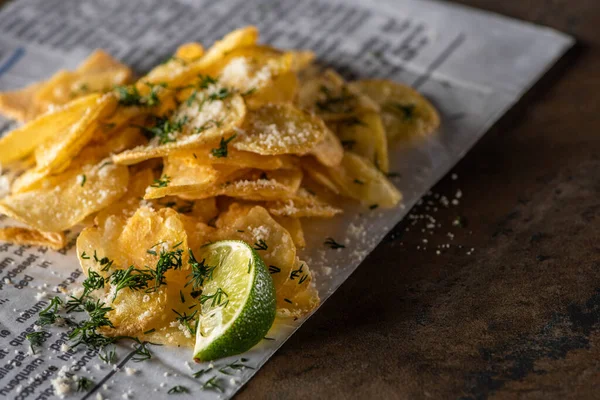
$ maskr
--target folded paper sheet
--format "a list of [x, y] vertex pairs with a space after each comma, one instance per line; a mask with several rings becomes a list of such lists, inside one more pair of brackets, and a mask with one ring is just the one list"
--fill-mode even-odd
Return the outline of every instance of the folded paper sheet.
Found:
[[[393, 180], [404, 194], [403, 204], [394, 210], [347, 213], [330, 220], [305, 224], [308, 251], [300, 256], [312, 266], [321, 298], [325, 301], [348, 277], [421, 196], [456, 163], [503, 113], [574, 43], [571, 38], [559, 32], [494, 15], [441, 2], [405, 0], [358, 1], [286, 0], [275, 2], [255, 0], [200, 1], [184, 0], [169, 1], [139, 0], [102, 2], [73, 0], [26, 0], [7, 4], [0, 12], [0, 91], [13, 89], [50, 76], [60, 68], [73, 68], [95, 48], [102, 48], [140, 72], [165, 59], [179, 44], [195, 40], [208, 44], [232, 29], [249, 24], [258, 25], [262, 34], [261, 42], [284, 48], [314, 49], [321, 63], [329, 64], [348, 78], [385, 77], [414, 86], [435, 104], [443, 118], [440, 134], [414, 146], [398, 145], [390, 151], [390, 170], [398, 174]], [[190, 349], [153, 347], [155, 358], [135, 364], [131, 348], [119, 348], [116, 368], [102, 363], [93, 351], [67, 349], [63, 331], [53, 331], [38, 354], [31, 355], [26, 337], [51, 294], [74, 288], [83, 278], [73, 249], [74, 235], [66, 250], [59, 254], [46, 249], [0, 243], [0, 397], [19, 399], [47, 399], [56, 396], [51, 380], [66, 372], [94, 380], [92, 391], [69, 394], [75, 398], [96, 398], [98, 392], [105, 398], [159, 399], [177, 384], [190, 390], [181, 398], [231, 398], [304, 321], [278, 321], [266, 339], [244, 356], [246, 367], [226, 368], [240, 357], [222, 360], [212, 365], [193, 365]], [[347, 248], [334, 250], [322, 245], [326, 237], [333, 237]], [[0, 131], [13, 128], [15, 123], [0, 119]], [[0, 225], [14, 224], [0, 215]], [[209, 372], [193, 374], [212, 367]]]

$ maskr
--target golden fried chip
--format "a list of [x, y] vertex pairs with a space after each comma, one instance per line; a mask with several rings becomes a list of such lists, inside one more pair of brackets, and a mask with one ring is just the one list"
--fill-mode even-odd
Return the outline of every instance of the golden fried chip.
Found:
[[299, 50], [295, 51], [290, 51], [293, 57], [292, 64], [292, 70], [296, 72], [302, 71], [311, 65], [314, 61], [315, 57], [315, 53], [309, 50]]
[[98, 212], [95, 217], [94, 222], [98, 226], [104, 226], [107, 219], [111, 216], [116, 216], [128, 218], [132, 216], [140, 205], [141, 200], [143, 197], [146, 189], [154, 180], [154, 173], [149, 169], [144, 169], [131, 174], [126, 192], [126, 193], [117, 201], [109, 205]]
[[204, 89], [195, 92], [183, 103], [179, 107], [169, 121], [157, 120], [155, 126], [146, 129], [154, 136], [147, 146], [127, 151], [113, 157], [114, 161], [119, 164], [129, 165], [153, 158], [165, 156], [175, 151], [194, 148], [208, 144], [218, 145], [219, 138], [231, 138], [234, 134], [234, 130], [242, 124], [246, 111], [244, 101], [240, 95], [233, 93], [226, 88], [212, 85]]
[[301, 248], [305, 248], [306, 244], [304, 233], [301, 222], [299, 218], [283, 216], [278, 216], [272, 215], [273, 219], [284, 228], [286, 229], [292, 238], [295, 246]]
[[286, 170], [278, 170], [266, 172], [254, 170], [246, 173], [237, 179], [232, 179], [217, 185], [210, 185], [201, 191], [193, 191], [182, 193], [179, 196], [186, 199], [200, 199], [208, 197], [221, 196], [226, 196], [244, 199], [244, 200], [257, 201], [283, 199], [292, 197], [298, 189], [302, 180], [302, 173], [300, 169], [288, 169]]
[[65, 246], [67, 242], [65, 234], [62, 232], [44, 232], [32, 229], [20, 227], [5, 227], [0, 229], [0, 241], [4, 241], [16, 244], [32, 245], [49, 247], [56, 250], [60, 250]]
[[336, 73], [332, 70], [327, 70], [323, 73], [315, 76], [311, 75], [301, 82], [300, 89], [298, 95], [298, 104], [301, 108], [315, 113], [326, 121], [331, 121], [350, 118], [355, 115], [366, 112], [372, 111], [379, 112], [379, 107], [373, 100], [362, 94], [356, 89], [349, 85]]
[[7, 117], [23, 122], [31, 120], [42, 113], [34, 99], [35, 94], [42, 86], [44, 82], [36, 82], [21, 89], [12, 91], [0, 92], [0, 113]]
[[389, 169], [389, 165], [387, 139], [385, 131], [379, 114], [374, 112], [368, 112], [346, 120], [339, 121], [336, 125], [336, 132], [342, 143], [346, 148], [368, 159], [383, 172], [387, 173]]
[[90, 95], [72, 102], [65, 106], [50, 113], [45, 114], [25, 125], [9, 132], [0, 139], [0, 164], [5, 164], [23, 158], [32, 152], [41, 144], [52, 138], [60, 138], [72, 129], [77, 129], [78, 123], [85, 116], [89, 109], [93, 108], [100, 98], [100, 95]]
[[255, 45], [258, 39], [259, 34], [257, 28], [253, 26], [247, 26], [231, 32], [226, 35], [220, 40], [216, 41], [206, 52], [203, 56], [196, 60], [187, 64], [184, 68], [172, 77], [166, 82], [171, 86], [184, 86], [188, 84], [199, 75], [204, 75], [229, 53], [238, 48], [247, 47]]
[[216, 156], [212, 153], [219, 155], [218, 149], [211, 146], [203, 146], [190, 150], [173, 153], [166, 158], [170, 160], [185, 158], [187, 165], [197, 165], [204, 166], [208, 165], [221, 166], [227, 166], [241, 168], [251, 168], [268, 170], [296, 168], [296, 163], [293, 157], [285, 155], [275, 156], [266, 156], [250, 152], [233, 149], [227, 149], [227, 156]]
[[247, 104], [251, 109], [255, 109], [265, 104], [279, 102], [291, 102], [296, 94], [297, 83], [294, 72], [290, 73], [293, 60], [292, 54], [281, 52], [267, 46], [249, 46], [236, 49], [228, 53], [206, 73], [212, 76], [218, 76], [219, 83], [228, 87], [232, 87], [243, 95]]
[[165, 62], [154, 67], [150, 72], [140, 79], [138, 85], [144, 82], [155, 83], [171, 81], [177, 74], [182, 72], [188, 64], [201, 58], [204, 53], [204, 49], [202, 45], [196, 42], [192, 42], [181, 45], [176, 51], [173, 57]]
[[351, 87], [363, 93], [374, 101], [380, 106], [382, 121], [389, 140], [418, 138], [432, 134], [439, 127], [440, 121], [439, 115], [431, 103], [416, 91], [408, 86], [385, 80], [377, 80], [361, 80], [351, 83]]
[[129, 177], [128, 171], [126, 167], [110, 164], [106, 165], [103, 161], [95, 165], [87, 164], [80, 170], [67, 171], [63, 174], [47, 179], [47, 186], [25, 192], [12, 195], [0, 200], [0, 212], [41, 231], [58, 232], [68, 229], [80, 222], [87, 216], [107, 206], [115, 201], [125, 193]]
[[292, 199], [267, 202], [265, 206], [271, 214], [278, 216], [295, 217], [295, 218], [306, 217], [330, 218], [343, 212], [343, 210], [334, 206], [311, 194], [301, 187]]
[[323, 184], [327, 187], [332, 186], [336, 188], [337, 192], [343, 195], [357, 200], [366, 205], [373, 207], [391, 208], [397, 205], [402, 198], [401, 194], [382, 172], [377, 169], [370, 161], [363, 157], [347, 151], [340, 166], [328, 168], [321, 165], [315, 161], [307, 159], [303, 160], [303, 167], [309, 174], [314, 179]]
[[[53, 139], [41, 144], [35, 151], [36, 163], [36, 169], [41, 170], [56, 171], [66, 167], [68, 164], [92, 138], [98, 127], [97, 120], [111, 114], [117, 106], [117, 99], [112, 95], [108, 94], [103, 96], [90, 106], [78, 121], [70, 129], [65, 132], [56, 132], [57, 136]], [[97, 95], [91, 95], [94, 99]]]
[[162, 176], [147, 188], [144, 199], [155, 199], [171, 195], [180, 195], [185, 193], [202, 191], [208, 194], [200, 198], [214, 197], [208, 193], [216, 191], [219, 186], [229, 180], [235, 179], [245, 174], [248, 170], [243, 170], [233, 167], [224, 166], [214, 167], [210, 165], [200, 165], [193, 163], [193, 159], [178, 157], [172, 157], [165, 160]]
[[113, 58], [102, 50], [96, 50], [80, 65], [76, 71], [60, 71], [47, 81], [34, 83], [20, 90], [0, 93], [0, 112], [9, 117], [22, 121], [31, 120], [47, 111], [52, 107], [63, 105], [77, 98], [96, 92], [102, 92], [107, 91], [116, 85], [121, 85], [126, 83], [131, 79], [132, 73], [130, 69]]
[[60, 71], [49, 80], [35, 93], [34, 98], [36, 104], [42, 111], [46, 111], [49, 107], [65, 104], [74, 99], [80, 97], [97, 92], [101, 93], [111, 90], [114, 86], [122, 85], [129, 82], [133, 74], [130, 68], [114, 59], [107, 53], [102, 50], [95, 50], [74, 72], [66, 71]]
[[293, 240], [288, 231], [276, 222], [265, 209], [259, 206], [243, 206], [233, 203], [228, 210], [220, 215], [216, 222], [217, 229], [214, 234], [213, 241], [235, 239], [242, 240], [255, 248], [269, 270], [275, 286], [278, 303], [283, 300], [279, 294], [279, 290], [289, 278], [296, 258], [296, 250]]
[[187, 251], [187, 237], [183, 223], [176, 212], [170, 209], [154, 210], [143, 206], [127, 220], [121, 216], [109, 216], [100, 227], [84, 229], [77, 240], [77, 251], [83, 270], [87, 275], [91, 269], [107, 278], [119, 270], [125, 270], [130, 266], [140, 271], [156, 270], [159, 260], [169, 258], [170, 262], [180, 259], [181, 267], [165, 270], [163, 285], [152, 279], [147, 280], [147, 289], [133, 290], [127, 288], [118, 290], [112, 278], [105, 282], [104, 302], [114, 308], [106, 315], [115, 327], [103, 330], [103, 334], [111, 336], [127, 335], [135, 337], [148, 330], [168, 327], [174, 316], [172, 309], [182, 307], [179, 290], [185, 284], [189, 270]]
[[239, 150], [249, 151], [264, 155], [293, 154], [305, 154], [311, 151], [313, 147], [323, 140], [328, 130], [322, 121], [309, 113], [300, 110], [289, 104], [275, 104], [264, 106], [254, 111], [248, 113], [241, 130], [238, 130], [238, 136], [230, 145]]
[[312, 274], [306, 262], [300, 260], [296, 258], [293, 269], [290, 272], [289, 278], [280, 288], [276, 288], [277, 296], [277, 312], [280, 317], [299, 317], [308, 313], [318, 306], [320, 301], [317, 290], [311, 285], [312, 279]]
[[313, 148], [310, 152], [311, 155], [315, 156], [320, 163], [327, 166], [336, 166], [340, 164], [342, 160], [344, 152], [340, 139], [331, 131], [328, 128], [324, 139]]
[[218, 216], [219, 212], [217, 206], [215, 197], [193, 200], [188, 200], [182, 199], [176, 196], [167, 196], [160, 199], [152, 201], [152, 203], [156, 209], [167, 208], [171, 208], [179, 213], [181, 217], [186, 216], [197, 222], [201, 222], [206, 224], [214, 220]]
[[[138, 129], [133, 127], [126, 127], [102, 142], [96, 142], [88, 144], [73, 160], [68, 163], [68, 170], [72, 170], [77, 169], [86, 164], [95, 163], [109, 156], [113, 153], [119, 152], [144, 143], [145, 139]], [[40, 187], [44, 184], [45, 180], [54, 175], [57, 175], [63, 172], [54, 173], [52, 170], [45, 168], [32, 168], [19, 176], [14, 182], [11, 189], [13, 194], [35, 189]], [[107, 159], [104, 163], [111, 163]]]

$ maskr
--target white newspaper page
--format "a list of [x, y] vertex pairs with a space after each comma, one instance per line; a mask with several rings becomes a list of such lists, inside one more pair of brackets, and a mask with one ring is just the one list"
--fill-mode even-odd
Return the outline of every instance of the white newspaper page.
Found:
[[[301, 257], [310, 264], [322, 301], [326, 301], [429, 188], [449, 170], [508, 108], [574, 43], [572, 38], [553, 30], [446, 3], [429, 1], [399, 0], [364, 1], [296, 0], [265, 1], [251, 0], [169, 0], [87, 1], [79, 0], [28, 0], [8, 2], [0, 11], [0, 90], [14, 89], [50, 76], [60, 68], [73, 68], [95, 48], [103, 48], [141, 73], [167, 58], [179, 44], [196, 40], [208, 45], [231, 30], [252, 23], [260, 28], [262, 42], [284, 48], [311, 49], [317, 53], [319, 62], [332, 66], [347, 78], [383, 77], [411, 85], [431, 99], [443, 118], [439, 134], [411, 148], [393, 147], [390, 152], [391, 170], [398, 174], [393, 180], [404, 196], [403, 205], [391, 210], [349, 210], [337, 219], [304, 223], [308, 244]], [[94, 381], [90, 390], [60, 394], [81, 399], [163, 399], [176, 384], [189, 389], [180, 398], [228, 398], [234, 395], [304, 321], [278, 320], [266, 339], [246, 354], [208, 364], [193, 364], [191, 349], [150, 346], [153, 358], [139, 363], [128, 345], [118, 347], [115, 366], [103, 363], [95, 351], [69, 347], [65, 329], [48, 330], [42, 347], [33, 355], [25, 336], [33, 331], [38, 312], [48, 305], [50, 297], [76, 288], [83, 278], [73, 249], [77, 235], [73, 232], [68, 247], [59, 253], [40, 248], [0, 243], [0, 399], [57, 399], [60, 390], [51, 384], [59, 376], [84, 376]], [[346, 245], [345, 249], [333, 250], [322, 244], [329, 236]], [[1, 119], [0, 130], [14, 128], [13, 122]], [[15, 222], [0, 216], [0, 225], [11, 225]]]

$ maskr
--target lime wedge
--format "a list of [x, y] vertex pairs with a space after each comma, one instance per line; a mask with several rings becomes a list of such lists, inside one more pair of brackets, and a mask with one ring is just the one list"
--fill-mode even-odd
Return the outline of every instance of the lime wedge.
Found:
[[244, 241], [224, 240], [202, 247], [196, 255], [196, 260], [203, 260], [207, 268], [215, 267], [208, 276], [199, 299], [202, 304], [196, 335], [194, 359], [198, 361], [213, 360], [245, 352], [262, 340], [272, 325], [275, 317], [276, 309], [275, 289], [271, 277], [259, 255]]

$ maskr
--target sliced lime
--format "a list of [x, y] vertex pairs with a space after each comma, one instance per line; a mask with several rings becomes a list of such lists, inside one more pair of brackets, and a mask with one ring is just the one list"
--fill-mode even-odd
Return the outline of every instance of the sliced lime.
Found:
[[275, 317], [276, 309], [275, 289], [271, 277], [259, 255], [244, 241], [225, 240], [213, 243], [202, 248], [196, 255], [196, 260], [202, 260], [207, 268], [214, 268], [208, 276], [199, 299], [202, 304], [196, 336], [194, 359], [198, 361], [208, 361], [245, 352], [262, 340], [272, 325]]

